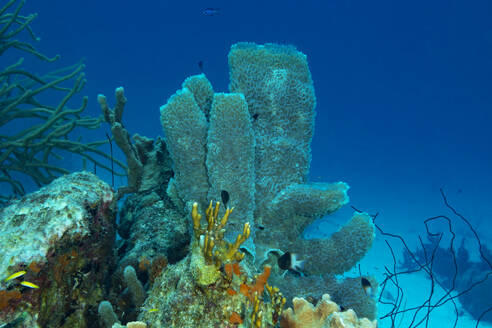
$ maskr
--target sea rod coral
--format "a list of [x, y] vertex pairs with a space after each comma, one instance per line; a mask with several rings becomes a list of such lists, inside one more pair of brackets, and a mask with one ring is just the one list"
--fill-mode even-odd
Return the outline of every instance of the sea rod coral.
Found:
[[[19, 52], [18, 61], [4, 67], [0, 67], [0, 126], [3, 130], [0, 134], [0, 185], [10, 187], [11, 193], [0, 194], [0, 202], [4, 202], [11, 196], [21, 196], [26, 193], [24, 176], [29, 177], [39, 187], [47, 184], [60, 175], [70, 173], [68, 169], [52, 163], [55, 159], [59, 161], [63, 159], [63, 155], [68, 153], [77, 154], [97, 166], [112, 171], [109, 167], [97, 158], [112, 160], [121, 168], [126, 168], [123, 163], [114, 159], [98, 147], [108, 141], [105, 140], [84, 143], [71, 137], [76, 128], [91, 129], [98, 129], [103, 119], [82, 115], [88, 103], [87, 97], [82, 97], [82, 103], [76, 108], [71, 108], [69, 104], [81, 91], [86, 81], [83, 73], [84, 65], [80, 64], [54, 70], [47, 74], [39, 75], [23, 68], [24, 55], [31, 55], [44, 62], [51, 63], [56, 61], [60, 56], [48, 57], [37, 50], [30, 42], [22, 41], [16, 38], [26, 34], [32, 41], [38, 41], [30, 25], [37, 15], [33, 14], [25, 16], [20, 13], [26, 1], [9, 0], [0, 10], [0, 57], [9, 52]], [[47, 95], [60, 99], [56, 105], [45, 100]], [[73, 83], [71, 87], [66, 87], [67, 82]], [[125, 175], [116, 170], [115, 175]], [[7, 135], [4, 131], [10, 131]]]

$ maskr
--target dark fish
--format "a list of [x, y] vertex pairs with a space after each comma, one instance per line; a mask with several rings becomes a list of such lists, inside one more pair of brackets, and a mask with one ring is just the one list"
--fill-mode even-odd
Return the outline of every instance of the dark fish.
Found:
[[367, 296], [371, 296], [372, 294], [372, 286], [369, 280], [363, 277], [361, 277], [361, 285], [364, 290], [364, 291]]
[[294, 271], [299, 272], [303, 269], [304, 263], [304, 261], [299, 259], [297, 254], [287, 252], [278, 258], [278, 265], [280, 269], [285, 270], [290, 270]]
[[229, 200], [229, 193], [225, 190], [221, 190], [221, 196], [222, 202], [227, 209], [227, 204]]
[[203, 62], [201, 59], [198, 63], [198, 66], [201, 72], [203, 72]]
[[220, 8], [205, 8], [202, 12], [203, 15], [208, 16], [215, 16], [220, 14]]
[[253, 120], [257, 120], [257, 119], [259, 115], [260, 114], [255, 113], [257, 114], [255, 114], [252, 116]]

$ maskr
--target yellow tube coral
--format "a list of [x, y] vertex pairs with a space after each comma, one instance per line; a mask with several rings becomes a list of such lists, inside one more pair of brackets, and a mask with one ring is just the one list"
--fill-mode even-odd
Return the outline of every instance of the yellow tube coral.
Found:
[[205, 212], [207, 224], [206, 228], [201, 226], [201, 220], [202, 216], [198, 212], [198, 203], [194, 202], [192, 209], [192, 216], [195, 239], [198, 243], [207, 264], [214, 264], [219, 268], [221, 264], [233, 261], [239, 261], [243, 259], [245, 255], [238, 250], [244, 242], [249, 238], [251, 232], [249, 222], [245, 222], [242, 234], [238, 235], [234, 243], [230, 243], [224, 239], [225, 226], [231, 213], [233, 212], [234, 208], [227, 208], [223, 217], [219, 220], [218, 216], [220, 208], [220, 202], [216, 202], [214, 207], [212, 200]]

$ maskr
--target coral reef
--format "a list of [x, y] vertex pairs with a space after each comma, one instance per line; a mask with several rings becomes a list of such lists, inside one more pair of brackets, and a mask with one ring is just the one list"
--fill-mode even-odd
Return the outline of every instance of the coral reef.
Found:
[[[116, 193], [88, 173], [73, 174], [53, 183], [50, 196], [43, 190], [12, 204], [0, 213], [10, 225], [4, 227], [5, 231], [26, 223], [32, 224], [30, 238], [39, 254], [26, 258], [26, 252], [36, 253], [25, 242], [20, 251], [3, 254], [4, 275], [25, 269], [27, 278], [35, 277], [39, 288], [26, 292], [18, 287], [0, 289], [0, 305], [10, 310], [8, 320], [16, 320], [27, 313], [34, 326], [85, 327], [90, 322], [103, 327], [116, 327], [146, 325], [150, 327], [276, 327], [282, 320], [284, 327], [300, 327], [305, 319], [313, 327], [370, 327], [368, 319], [357, 319], [357, 315], [375, 319], [376, 313], [375, 300], [361, 286], [362, 279], [369, 280], [376, 289], [378, 284], [367, 277], [336, 279], [335, 275], [347, 272], [364, 256], [374, 240], [374, 227], [371, 216], [358, 212], [336, 233], [324, 240], [304, 240], [301, 233], [314, 220], [335, 211], [348, 202], [348, 185], [342, 182], [313, 184], [307, 182], [310, 160], [310, 144], [314, 129], [315, 103], [314, 89], [305, 55], [290, 46], [241, 43], [232, 47], [229, 58], [231, 76], [230, 93], [215, 93], [204, 74], [187, 78], [180, 89], [159, 109], [166, 140], [154, 140], [136, 135], [131, 139], [122, 122], [126, 99], [122, 87], [115, 89], [116, 105], [111, 109], [103, 95], [98, 97], [105, 119], [109, 123], [116, 142], [126, 156], [128, 164], [128, 184]], [[305, 263], [304, 268], [284, 271], [277, 259], [288, 252], [296, 253]], [[118, 231], [122, 239], [115, 242], [114, 209], [119, 198], [128, 193], [120, 217]], [[296, 311], [282, 312], [296, 295], [321, 300], [317, 309], [297, 298], [292, 303]], [[53, 306], [55, 289], [64, 300]], [[334, 309], [327, 315], [315, 314], [327, 307]], [[342, 311], [325, 293], [348, 311]], [[36, 206], [34, 211], [28, 204], [32, 198]], [[32, 310], [25, 312], [28, 303]], [[55, 309], [56, 315], [49, 315]]]
[[188, 253], [192, 229], [183, 218], [184, 214], [177, 210], [166, 194], [166, 186], [170, 175], [161, 175], [162, 179], [154, 180], [155, 186], [149, 190], [138, 192], [127, 197], [120, 212], [120, 224], [117, 230], [122, 238], [118, 243], [118, 260], [112, 276], [110, 289], [107, 298], [115, 307], [115, 311], [122, 322], [126, 322], [130, 320], [136, 320], [139, 310], [135, 303], [124, 279], [124, 271], [127, 266], [131, 266], [135, 269], [138, 279], [146, 291], [151, 288], [157, 278], [169, 263], [175, 263], [183, 259]]
[[119, 235], [125, 238], [121, 241], [120, 250], [121, 257], [119, 262], [122, 268], [128, 265], [138, 267], [141, 260], [145, 258], [150, 262], [156, 257], [163, 255], [172, 263], [179, 261], [186, 255], [188, 245], [191, 239], [191, 234], [189, 226], [182, 220], [183, 214], [174, 207], [172, 203], [165, 195], [165, 190], [154, 190], [149, 192], [128, 196], [120, 213], [121, 222], [118, 228]]
[[377, 299], [361, 287], [361, 278], [368, 279], [372, 286], [374, 293], [378, 288], [378, 283], [373, 277], [365, 276], [353, 278], [348, 278], [338, 277], [327, 274], [321, 276], [315, 275], [304, 277], [301, 279], [292, 274], [286, 274], [282, 276], [272, 274], [270, 281], [280, 289], [287, 300], [286, 306], [293, 306], [292, 301], [294, 297], [299, 297], [301, 296], [312, 303], [316, 303], [321, 297], [320, 291], [330, 295], [330, 299], [338, 304], [341, 308], [354, 310], [358, 316], [373, 320], [377, 319]]
[[[225, 190], [231, 195], [230, 205], [238, 208], [228, 220], [237, 230], [243, 219], [251, 223], [251, 239], [243, 246], [256, 260], [256, 266], [261, 267], [271, 251], [280, 252], [290, 251], [298, 253], [308, 262], [311, 273], [327, 273], [340, 274], [350, 269], [368, 251], [374, 237], [374, 227], [371, 221], [357, 216], [348, 223], [347, 227], [329, 240], [319, 241], [307, 241], [300, 238], [304, 228], [317, 218], [333, 212], [348, 202], [347, 185], [341, 182], [333, 184], [310, 184], [306, 183], [310, 157], [310, 143], [314, 127], [315, 103], [314, 91], [305, 56], [292, 46], [241, 44], [233, 45], [229, 57], [231, 80], [231, 94], [215, 94], [212, 100], [210, 114], [198, 104], [209, 104], [212, 93], [210, 84], [203, 75], [188, 78], [181, 89], [161, 108], [161, 119], [176, 174], [168, 189], [169, 196], [182, 208], [193, 199], [197, 199], [200, 206], [205, 209], [209, 200], [218, 198], [221, 191]], [[314, 248], [331, 257], [322, 266], [314, 262], [310, 250]], [[185, 86], [192, 84], [197, 96]], [[355, 233], [353, 241], [348, 243], [352, 229]], [[344, 245], [343, 249], [336, 254], [336, 247]], [[229, 136], [234, 136], [234, 142], [230, 142]]]
[[[249, 224], [245, 224], [242, 234], [238, 235], [234, 244], [222, 239], [230, 210], [218, 221], [219, 203], [214, 207], [210, 204], [206, 212], [207, 220], [207, 227], [200, 227], [201, 216], [198, 212], [198, 204], [194, 203], [192, 214], [195, 234], [192, 244], [191, 254], [177, 264], [168, 266], [163, 273], [156, 281], [143, 307], [143, 311], [138, 319], [146, 322], [152, 327], [232, 327], [242, 323], [245, 327], [272, 327], [278, 322], [284, 305], [286, 301], [278, 289], [267, 283], [271, 270], [269, 266], [264, 267], [263, 272], [253, 277], [246, 272], [244, 267], [239, 264], [244, 255], [239, 251], [239, 247], [248, 237]], [[209, 246], [213, 240], [214, 247]], [[267, 292], [269, 297], [264, 297]]]
[[35, 284], [37, 288], [23, 288], [17, 279], [1, 283], [0, 288], [3, 307], [0, 313], [0, 322], [17, 322], [29, 327], [87, 327], [95, 314], [105, 288], [104, 284], [114, 264], [112, 248], [115, 238], [115, 216], [111, 206], [114, 196], [111, 188], [91, 173], [82, 172], [63, 176], [36, 192], [12, 201], [5, 207], [0, 210], [0, 239], [3, 249], [0, 255], [0, 276], [6, 277], [15, 272], [23, 271], [27, 273], [21, 279]]
[[120, 199], [124, 194], [147, 190], [156, 186], [156, 180], [161, 180], [160, 176], [165, 168], [170, 167], [168, 152], [164, 144], [160, 138], [155, 141], [149, 138], [136, 134], [130, 139], [128, 131], [124, 127], [122, 121], [123, 111], [127, 101], [125, 96], [123, 87], [119, 87], [115, 91], [116, 104], [113, 109], [109, 108], [106, 97], [100, 93], [97, 98], [103, 112], [105, 121], [110, 124], [112, 133], [117, 144], [125, 155], [128, 165], [127, 175], [128, 177], [128, 185], [118, 188], [116, 199]]
[[[305, 263], [305, 272], [309, 274], [342, 274], [351, 269], [369, 250], [374, 239], [375, 229], [371, 219], [367, 214], [357, 213], [337, 232], [325, 240], [306, 240], [301, 237], [304, 229], [316, 219], [335, 211], [348, 202], [348, 185], [342, 182], [332, 183], [307, 183], [310, 158], [310, 144], [314, 128], [315, 104], [314, 90], [305, 55], [290, 46], [240, 43], [232, 46], [229, 56], [231, 94], [216, 93], [212, 99], [212, 87], [203, 75], [188, 78], [181, 89], [161, 108], [161, 119], [176, 176], [169, 184], [168, 193], [177, 206], [189, 211], [191, 199], [197, 199], [200, 208], [204, 208], [224, 190], [230, 195], [230, 206], [235, 207], [228, 220], [236, 232], [245, 221], [249, 221], [251, 237], [241, 246], [253, 260], [255, 269], [268, 265], [273, 266], [272, 281], [280, 281], [283, 273], [275, 268], [277, 258], [286, 252], [296, 253]], [[363, 302], [372, 308], [369, 312], [374, 317], [375, 303], [372, 298], [363, 297]], [[303, 291], [299, 290], [297, 295], [303, 296]], [[355, 286], [359, 292], [363, 287]], [[207, 105], [211, 102], [210, 113]]]
[[294, 309], [289, 308], [285, 311], [279, 326], [283, 328], [377, 328], [377, 321], [372, 322], [365, 318], [359, 319], [353, 310], [342, 311], [336, 303], [331, 300], [329, 294], [324, 294], [319, 302], [315, 306], [302, 298], [294, 298], [293, 303]]

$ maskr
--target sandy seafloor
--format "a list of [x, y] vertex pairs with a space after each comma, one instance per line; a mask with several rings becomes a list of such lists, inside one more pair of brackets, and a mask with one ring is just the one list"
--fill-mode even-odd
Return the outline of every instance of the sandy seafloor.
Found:
[[[372, 249], [360, 263], [361, 273], [375, 276], [379, 282], [383, 281], [385, 266], [389, 267], [393, 266], [393, 259], [384, 238], [378, 232]], [[410, 275], [399, 276], [399, 282], [405, 294], [403, 302], [409, 307], [421, 304], [428, 298], [431, 282], [424, 272], [417, 272]], [[305, 233], [306, 238], [326, 237], [341, 226], [340, 224], [350, 216], [353, 211], [350, 207], [346, 206], [337, 212], [314, 223]], [[400, 220], [398, 223], [378, 222], [385, 232], [394, 232], [405, 237], [407, 244], [413, 251], [417, 245], [417, 235], [425, 236], [425, 231], [422, 222]], [[419, 327], [444, 328], [453, 327], [456, 318], [455, 309], [451, 301], [437, 308], [432, 312], [427, 327], [424, 321]], [[477, 321], [461, 307], [459, 299], [455, 297], [456, 304], [460, 313], [456, 328], [473, 328], [477, 327]], [[470, 259], [478, 262], [478, 255], [475, 240], [468, 234], [463, 236], [458, 234], [455, 243], [457, 249], [461, 242], [461, 238], [465, 238], [465, 247], [470, 251]], [[415, 323], [410, 327], [413, 312], [397, 318], [395, 322], [395, 328], [402, 328], [415, 327]], [[394, 240], [389, 238], [398, 261], [401, 257], [403, 248]], [[378, 303], [378, 316], [380, 317], [391, 311], [391, 306]], [[378, 328], [391, 328], [391, 320], [385, 319], [379, 321]], [[492, 236], [481, 235], [481, 242], [492, 247]], [[437, 286], [433, 296], [434, 303], [445, 292]], [[359, 269], [357, 267], [346, 273], [346, 276], [359, 276]], [[482, 321], [478, 328], [492, 328], [492, 324]], [[389, 293], [396, 296], [395, 289], [389, 288]], [[460, 228], [455, 228], [457, 233]], [[390, 296], [385, 292], [385, 296]], [[398, 271], [402, 271], [401, 267]]]

